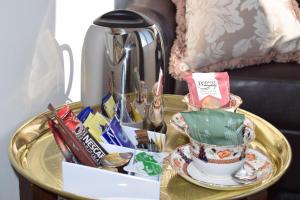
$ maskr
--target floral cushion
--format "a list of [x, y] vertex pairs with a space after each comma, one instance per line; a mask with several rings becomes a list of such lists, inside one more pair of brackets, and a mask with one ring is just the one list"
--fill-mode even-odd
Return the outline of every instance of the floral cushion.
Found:
[[173, 45], [170, 60], [170, 73], [176, 78], [180, 78], [189, 72], [199, 72], [220, 71], [228, 69], [263, 63], [267, 63], [272, 61], [282, 62], [295, 61], [300, 62], [300, 14], [297, 2], [294, 0], [171, 0], [177, 5], [177, 13], [176, 17], [177, 25], [177, 37]]

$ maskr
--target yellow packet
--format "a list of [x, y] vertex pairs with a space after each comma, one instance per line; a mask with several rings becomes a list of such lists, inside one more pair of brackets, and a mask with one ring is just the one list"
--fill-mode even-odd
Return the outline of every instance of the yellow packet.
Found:
[[84, 123], [84, 126], [89, 128], [89, 131], [94, 137], [98, 142], [103, 142], [102, 138], [101, 140], [102, 132], [102, 127], [100, 126], [104, 126], [108, 124], [108, 122], [101, 114], [97, 112], [95, 115], [91, 113], [88, 117]]
[[85, 126], [83, 127], [90, 128], [89, 126], [88, 126], [90, 121], [91, 121], [94, 116], [94, 114], [93, 113], [89, 113], [88, 117], [86, 119], [83, 124]]
[[94, 117], [94, 120], [98, 122], [98, 129], [99, 128], [102, 128], [100, 127], [99, 126], [99, 125], [102, 126], [106, 126], [108, 124], [108, 120], [101, 114], [98, 112], [97, 112]]
[[90, 113], [86, 120], [85, 121], [83, 125], [84, 125], [84, 127], [88, 128], [88, 130], [91, 134], [98, 142], [102, 142], [101, 138], [100, 138], [102, 131], [98, 130], [94, 125], [93, 127], [93, 122], [94, 114]]
[[114, 111], [115, 105], [116, 105], [112, 95], [110, 95], [110, 96], [103, 104], [104, 109], [108, 117], [111, 119], [113, 118], [115, 113]]
[[135, 122], [139, 122], [143, 120], [143, 117], [142, 116], [136, 107], [134, 107], [131, 103], [132, 113], [133, 117]]

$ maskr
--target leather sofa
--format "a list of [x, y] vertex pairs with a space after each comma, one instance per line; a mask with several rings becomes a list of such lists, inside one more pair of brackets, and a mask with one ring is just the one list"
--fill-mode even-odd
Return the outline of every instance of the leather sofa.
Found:
[[[276, 184], [268, 189], [269, 199], [300, 199], [300, 187], [298, 183], [300, 176], [300, 161], [296, 158], [300, 158], [300, 65], [296, 63], [270, 63], [233, 70], [228, 71], [231, 81], [231, 92], [240, 96], [244, 101], [241, 108], [245, 109], [260, 116], [268, 121], [281, 130], [288, 140], [292, 148], [293, 154], [293, 160], [287, 172]], [[170, 0], [115, 0], [115, 8], [126, 8], [138, 11], [153, 19], [156, 23], [160, 25], [163, 36], [165, 42], [166, 56], [170, 56], [170, 49], [175, 37], [175, 29], [176, 25], [175, 20], [175, 8]], [[168, 73], [167, 67], [165, 73], [166, 80], [165, 83], [165, 93], [186, 94], [188, 90], [186, 84], [181, 81], [175, 81]]]

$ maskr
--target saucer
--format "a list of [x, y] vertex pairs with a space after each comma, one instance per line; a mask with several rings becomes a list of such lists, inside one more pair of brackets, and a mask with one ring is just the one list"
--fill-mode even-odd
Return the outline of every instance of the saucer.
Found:
[[237, 181], [234, 177], [229, 175], [220, 177], [212, 176], [205, 174], [196, 168], [191, 157], [191, 154], [189, 144], [177, 148], [171, 155], [171, 165], [176, 172], [181, 176], [188, 181], [200, 186], [207, 188], [218, 190], [230, 190], [243, 189], [260, 183], [264, 180], [268, 179], [271, 175], [273, 170], [271, 161], [267, 157], [267, 156], [256, 150], [252, 149], [248, 149], [246, 153], [246, 162], [242, 168], [245, 170], [254, 170], [256, 175], [256, 179], [249, 181]]

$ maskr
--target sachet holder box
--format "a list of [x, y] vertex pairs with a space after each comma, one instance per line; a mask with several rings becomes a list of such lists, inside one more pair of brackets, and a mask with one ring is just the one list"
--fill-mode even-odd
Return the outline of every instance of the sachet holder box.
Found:
[[[160, 180], [152, 180], [147, 178], [129, 175], [110, 171], [86, 166], [67, 162], [63, 159], [62, 164], [63, 187], [65, 191], [81, 196], [93, 199], [160, 199]], [[101, 143], [106, 150], [110, 153], [115, 152], [134, 152], [136, 150], [119, 146]], [[136, 128], [126, 127], [128, 126], [122, 126], [122, 130], [126, 133], [130, 140], [136, 145], [135, 132]], [[160, 134], [162, 133], [147, 131], [151, 134]], [[162, 134], [162, 139], [165, 143], [165, 134]]]

